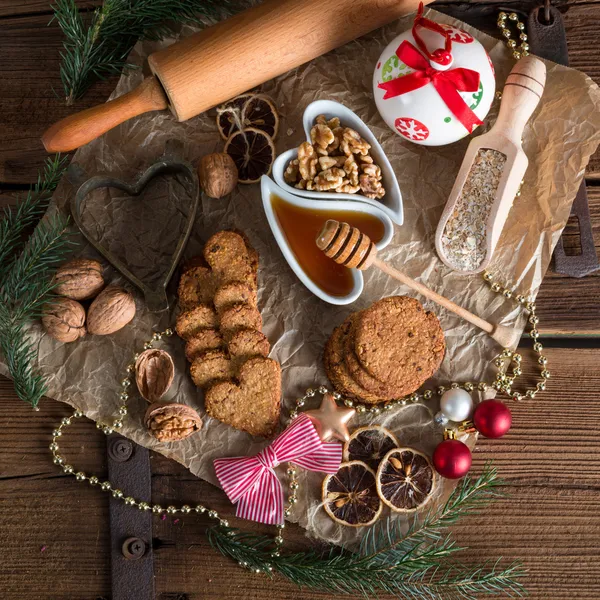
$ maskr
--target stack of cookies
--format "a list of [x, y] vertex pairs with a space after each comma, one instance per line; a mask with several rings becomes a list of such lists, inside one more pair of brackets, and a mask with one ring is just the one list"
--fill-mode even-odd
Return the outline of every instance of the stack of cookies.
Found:
[[445, 353], [444, 335], [436, 316], [425, 309], [415, 298], [395, 296], [382, 299], [363, 311], [350, 315], [339, 327], [335, 328], [325, 348], [324, 361], [326, 373], [336, 390], [344, 396], [372, 404], [384, 402], [403, 397], [417, 390], [439, 368]]
[[262, 330], [262, 318], [257, 306], [257, 286], [258, 254], [242, 234], [232, 231], [221, 231], [211, 237], [206, 244], [202, 255], [187, 262], [181, 277], [178, 292], [181, 312], [177, 318], [175, 330], [186, 342], [185, 355], [191, 364], [190, 371], [194, 383], [205, 391], [205, 407], [208, 414], [236, 428], [254, 435], [269, 437], [274, 431], [279, 421], [281, 388], [281, 365], [268, 357], [270, 345]]

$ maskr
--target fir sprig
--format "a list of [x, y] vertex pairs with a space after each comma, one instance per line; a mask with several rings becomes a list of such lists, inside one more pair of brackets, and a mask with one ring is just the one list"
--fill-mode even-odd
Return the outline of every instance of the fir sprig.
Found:
[[523, 595], [524, 589], [520, 581], [524, 574], [522, 567], [517, 563], [501, 568], [498, 562], [470, 567], [458, 566], [450, 559], [460, 549], [442, 530], [465, 514], [475, 511], [497, 495], [496, 488], [501, 484], [494, 468], [487, 468], [478, 479], [464, 478], [441, 509], [427, 514], [420, 522], [415, 522], [406, 535], [402, 536], [398, 526], [387, 520], [378, 527], [372, 528], [357, 553], [333, 546], [326, 554], [312, 550], [290, 554], [273, 555], [273, 541], [265, 536], [246, 533], [233, 528], [215, 527], [208, 530], [209, 542], [223, 554], [252, 570], [266, 573], [270, 576], [277, 573], [298, 585], [333, 592], [371, 597], [383, 592], [402, 598], [437, 600], [473, 600], [481, 595], [503, 594], [510, 597]]
[[56, 155], [53, 159], [49, 158], [46, 162], [43, 172], [39, 174], [37, 182], [28, 193], [26, 197], [21, 199], [15, 208], [6, 208], [0, 224], [0, 281], [4, 280], [12, 263], [17, 259], [17, 252], [23, 245], [23, 233], [38, 220], [45, 212], [52, 194], [66, 168], [68, 158]]
[[53, 287], [52, 276], [54, 268], [64, 256], [70, 245], [68, 233], [68, 220], [60, 214], [44, 219], [36, 228], [19, 253], [22, 243], [22, 235], [29, 225], [33, 225], [47, 207], [50, 196], [66, 167], [66, 160], [57, 157], [47, 161], [44, 171], [31, 191], [15, 208], [6, 210], [4, 218], [0, 223], [0, 352], [8, 367], [18, 397], [36, 407], [46, 390], [44, 379], [32, 366], [36, 358], [36, 349], [28, 338], [27, 328], [32, 319], [38, 317]]
[[222, 17], [230, 12], [233, 0], [105, 0], [102, 6], [92, 12], [84, 13], [79, 11], [74, 0], [57, 0], [53, 7], [55, 19], [65, 35], [60, 73], [68, 106], [84, 94], [94, 80], [118, 73], [127, 65], [127, 56], [138, 39], [159, 40], [171, 33], [176, 23], [201, 23], [202, 19]]

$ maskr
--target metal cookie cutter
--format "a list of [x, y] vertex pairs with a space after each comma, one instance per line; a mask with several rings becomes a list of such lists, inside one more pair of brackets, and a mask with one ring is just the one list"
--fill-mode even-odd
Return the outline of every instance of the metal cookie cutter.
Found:
[[[119, 179], [106, 175], [97, 175], [86, 180], [86, 174], [79, 165], [74, 164], [69, 167], [68, 177], [74, 184], [81, 183], [75, 195], [70, 201], [70, 210], [74, 220], [81, 232], [92, 246], [115, 268], [144, 294], [146, 306], [150, 312], [160, 312], [168, 309], [169, 305], [166, 293], [166, 288], [180, 259], [193, 227], [199, 203], [199, 184], [195, 170], [191, 164], [170, 157], [166, 157], [148, 168], [134, 184], [129, 184]], [[138, 196], [153, 177], [164, 174], [179, 175], [191, 181], [191, 204], [184, 232], [178, 242], [169, 267], [157, 289], [151, 289], [130, 271], [126, 264], [106, 249], [83, 224], [81, 207], [86, 196], [96, 189], [109, 187], [121, 190], [132, 196]]]

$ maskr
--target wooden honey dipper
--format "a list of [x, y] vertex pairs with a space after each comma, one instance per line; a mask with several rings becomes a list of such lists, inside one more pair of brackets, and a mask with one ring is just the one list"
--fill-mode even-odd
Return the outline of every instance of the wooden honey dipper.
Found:
[[517, 334], [513, 329], [500, 325], [493, 324], [470, 312], [418, 282], [378, 258], [376, 245], [357, 228], [334, 220], [327, 220], [316, 239], [316, 243], [319, 249], [336, 262], [349, 268], [364, 270], [373, 265], [391, 277], [399, 281], [434, 302], [459, 316], [487, 333], [496, 341], [504, 347], [509, 347], [517, 341]]

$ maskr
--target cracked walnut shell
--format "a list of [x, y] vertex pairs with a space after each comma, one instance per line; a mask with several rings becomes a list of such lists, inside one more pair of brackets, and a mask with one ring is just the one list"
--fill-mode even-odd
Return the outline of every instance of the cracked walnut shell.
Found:
[[158, 349], [148, 349], [141, 353], [135, 363], [135, 377], [137, 386], [141, 396], [150, 403], [160, 400], [167, 393], [174, 379], [174, 364], [172, 358], [166, 351]]
[[196, 411], [192, 408], [186, 405], [177, 403], [154, 403], [149, 406], [145, 414], [144, 421], [146, 426], [151, 434], [160, 442], [170, 442], [183, 440], [202, 428], [202, 420]]

